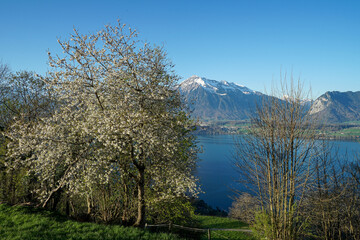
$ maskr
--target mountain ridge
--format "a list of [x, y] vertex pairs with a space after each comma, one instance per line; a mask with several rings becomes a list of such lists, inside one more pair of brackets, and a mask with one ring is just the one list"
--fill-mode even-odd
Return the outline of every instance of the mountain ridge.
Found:
[[178, 88], [180, 92], [184, 97], [192, 110], [192, 116], [206, 121], [231, 120], [244, 120], [249, 118], [256, 108], [256, 104], [260, 103], [263, 97], [267, 97], [268, 96], [250, 89], [242, 85], [225, 81], [220, 81], [212, 80], [194, 75], [193, 76], [185, 80], [179, 84]]
[[360, 91], [349, 91], [345, 92], [335, 91], [327, 91], [315, 100], [311, 107], [310, 111], [310, 115], [316, 116], [319, 119], [325, 123], [338, 123], [350, 121], [360, 121]]
[[[223, 81], [212, 80], [194, 75], [179, 84], [177, 88], [185, 99], [192, 113], [192, 116], [202, 121], [241, 120], [248, 120], [255, 111], [257, 105], [261, 104], [262, 101], [272, 97], [257, 91], [252, 90], [245, 86], [235, 83]], [[328, 91], [315, 100], [304, 100], [303, 104], [307, 105], [310, 114], [318, 119], [323, 123], [339, 123], [351, 121], [360, 121], [360, 91], [353, 92], [351, 91], [344, 92], [334, 91]]]

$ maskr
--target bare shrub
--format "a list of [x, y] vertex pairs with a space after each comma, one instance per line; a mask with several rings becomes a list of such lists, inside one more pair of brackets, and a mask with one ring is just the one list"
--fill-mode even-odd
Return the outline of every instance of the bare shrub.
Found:
[[238, 219], [241, 221], [248, 223], [253, 223], [255, 219], [255, 215], [256, 211], [258, 211], [260, 206], [258, 201], [255, 197], [248, 193], [242, 193], [242, 194], [237, 197], [236, 197], [229, 210], [229, 216], [232, 218]]

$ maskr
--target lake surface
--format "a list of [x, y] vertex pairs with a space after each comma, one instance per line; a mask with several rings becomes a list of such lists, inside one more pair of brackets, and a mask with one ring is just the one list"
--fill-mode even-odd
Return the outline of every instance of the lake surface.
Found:
[[[235, 195], [232, 189], [241, 190], [245, 190], [244, 186], [237, 184], [235, 180], [238, 179], [238, 174], [233, 166], [232, 160], [233, 162], [234, 142], [233, 135], [210, 135], [206, 136], [198, 136], [199, 146], [202, 146], [203, 152], [199, 154], [200, 161], [198, 167], [197, 175], [199, 178], [202, 189], [205, 193], [200, 194], [200, 198], [213, 207], [218, 207], [224, 210], [228, 210], [232, 202], [231, 198]], [[339, 146], [339, 152], [342, 153], [346, 152], [351, 153], [354, 151], [360, 151], [360, 142], [342, 141], [332, 141], [334, 144]]]

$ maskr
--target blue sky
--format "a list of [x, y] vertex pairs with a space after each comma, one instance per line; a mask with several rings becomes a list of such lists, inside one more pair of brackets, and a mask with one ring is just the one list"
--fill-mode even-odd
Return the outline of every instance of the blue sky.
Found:
[[360, 1], [302, 0], [293, 1], [221, 0], [215, 1], [161, 0], [80, 1], [2, 0], [0, 10], [0, 60], [10, 65], [12, 70], [31, 70], [43, 75], [47, 70], [47, 49], [54, 53], [59, 52], [58, 38], [67, 39], [75, 26], [82, 33], [96, 32], [106, 24], [115, 24], [117, 19], [137, 29], [141, 38], [152, 43], [164, 46], [175, 66], [175, 71], [184, 79], [194, 74], [212, 79], [229, 81], [245, 85], [254, 90], [263, 91], [271, 88], [272, 82], [278, 82], [280, 71], [289, 73], [293, 72], [295, 78], [300, 77], [307, 85], [311, 85], [314, 98], [327, 91], [360, 91]]

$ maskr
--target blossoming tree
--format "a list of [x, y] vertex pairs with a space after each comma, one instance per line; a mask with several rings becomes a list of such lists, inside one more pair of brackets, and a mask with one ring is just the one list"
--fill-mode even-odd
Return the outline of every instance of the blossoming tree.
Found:
[[[138, 38], [137, 32], [119, 23], [114, 26], [107, 26], [102, 30], [94, 34], [80, 35], [76, 29], [68, 41], [59, 41], [64, 54], [55, 56], [49, 53], [49, 60], [52, 70], [44, 80], [49, 88], [58, 95], [59, 107], [48, 117], [41, 118], [36, 125], [17, 121], [7, 135], [11, 138], [10, 151], [14, 164], [28, 164], [44, 185], [37, 190], [44, 207], [58, 191], [65, 191], [69, 194], [84, 194], [88, 202], [88, 213], [92, 211], [91, 201], [92, 187], [95, 183], [112, 181], [113, 173], [121, 177], [128, 178], [135, 182], [137, 197], [131, 200], [137, 203], [137, 211], [136, 226], [143, 226], [145, 222], [145, 208], [147, 199], [145, 188], [157, 196], [153, 201], [197, 193], [196, 180], [193, 175], [193, 171], [196, 166], [196, 147], [194, 138], [191, 134], [193, 123], [185, 112], [179, 93], [175, 89], [178, 78], [172, 71], [172, 66], [162, 48], [143, 43]], [[29, 156], [24, 161], [25, 152]]]

